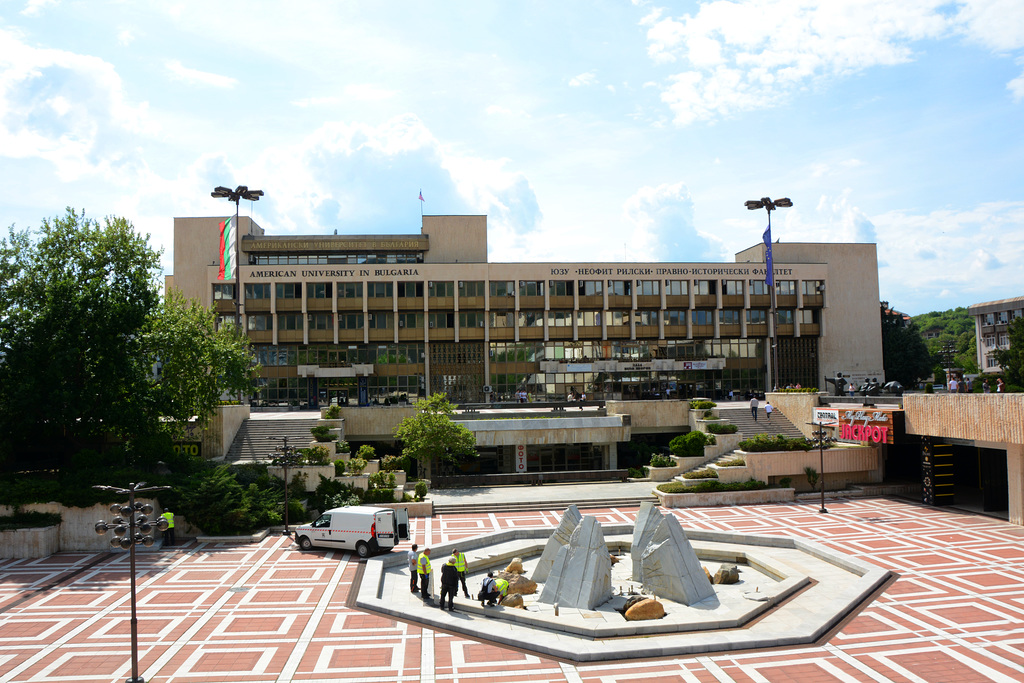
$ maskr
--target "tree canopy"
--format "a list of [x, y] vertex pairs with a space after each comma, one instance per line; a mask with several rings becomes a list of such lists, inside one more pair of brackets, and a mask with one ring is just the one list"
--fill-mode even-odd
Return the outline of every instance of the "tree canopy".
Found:
[[[37, 233], [12, 229], [0, 242], [0, 457], [31, 458], [34, 450], [69, 455], [83, 448], [102, 448], [110, 442], [138, 443], [195, 415], [204, 420], [223, 391], [240, 386], [240, 367], [248, 368], [250, 356], [245, 340], [229, 341], [227, 334], [213, 331], [212, 313], [203, 314], [174, 296], [161, 303], [159, 280], [159, 254], [148, 246], [148, 235], [139, 235], [127, 219], [109, 216], [101, 223], [69, 208], [64, 215], [44, 220]], [[157, 376], [155, 361], [162, 360], [165, 370]]]
[[433, 462], [457, 462], [462, 457], [476, 457], [476, 440], [474, 434], [463, 425], [456, 423], [451, 419], [456, 406], [450, 403], [445, 393], [435, 393], [426, 399], [417, 401], [415, 405], [418, 413], [403, 420], [395, 430], [395, 437], [403, 443], [403, 454], [420, 462], [424, 469], [424, 477], [430, 479]]
[[994, 352], [996, 359], [1002, 368], [1008, 383], [1012, 387], [1024, 387], [1024, 318], [1016, 318], [1009, 324], [1008, 331], [1010, 345], [1008, 349]]
[[887, 302], [881, 302], [881, 321], [883, 360], [886, 381], [898, 381], [905, 387], [913, 387], [922, 379], [929, 376], [932, 371], [932, 357], [927, 348], [921, 335], [913, 322], [905, 324], [901, 314], [891, 310]]

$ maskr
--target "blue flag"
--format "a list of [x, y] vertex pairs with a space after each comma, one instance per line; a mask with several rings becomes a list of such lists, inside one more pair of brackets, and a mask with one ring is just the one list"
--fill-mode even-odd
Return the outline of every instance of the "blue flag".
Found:
[[772, 248], [772, 244], [770, 228], [770, 223], [763, 234], [763, 240], [766, 247], [765, 255], [766, 269], [766, 274], [765, 281], [769, 287], [774, 286]]

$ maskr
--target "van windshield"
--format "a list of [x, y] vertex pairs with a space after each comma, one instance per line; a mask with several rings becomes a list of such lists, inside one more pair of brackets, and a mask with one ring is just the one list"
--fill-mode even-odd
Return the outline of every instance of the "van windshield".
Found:
[[331, 516], [328, 514], [324, 514], [311, 524], [313, 528], [322, 528], [330, 526], [330, 522]]

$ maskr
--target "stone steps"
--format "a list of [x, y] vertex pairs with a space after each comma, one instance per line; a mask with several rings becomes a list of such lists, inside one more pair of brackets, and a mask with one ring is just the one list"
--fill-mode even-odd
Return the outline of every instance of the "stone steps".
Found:
[[313, 439], [310, 429], [316, 426], [318, 422], [317, 418], [271, 420], [263, 419], [247, 419], [241, 426], [225, 458], [230, 462], [264, 460], [270, 459], [276, 447], [283, 444], [282, 438], [287, 436], [289, 445], [305, 449]]

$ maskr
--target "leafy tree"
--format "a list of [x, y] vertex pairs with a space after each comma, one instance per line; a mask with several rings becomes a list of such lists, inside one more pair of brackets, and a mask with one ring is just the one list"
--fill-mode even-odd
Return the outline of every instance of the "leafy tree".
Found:
[[395, 430], [395, 438], [403, 442], [403, 454], [420, 462], [423, 468], [425, 478], [430, 479], [433, 462], [438, 461], [458, 462], [461, 457], [477, 457], [475, 436], [463, 425], [454, 422], [451, 418], [454, 413], [455, 406], [450, 403], [445, 393], [435, 393], [426, 399], [417, 401], [415, 406], [419, 414], [405, 418]]
[[933, 362], [922, 337], [913, 322], [905, 323], [901, 314], [891, 310], [887, 302], [881, 302], [881, 322], [884, 375], [888, 381], [898, 381], [905, 387], [914, 387], [920, 380], [932, 374]]
[[1008, 327], [1010, 345], [1008, 349], [996, 351], [994, 355], [1003, 370], [1008, 384], [1017, 387], [1024, 386], [1024, 318], [1015, 318]]

